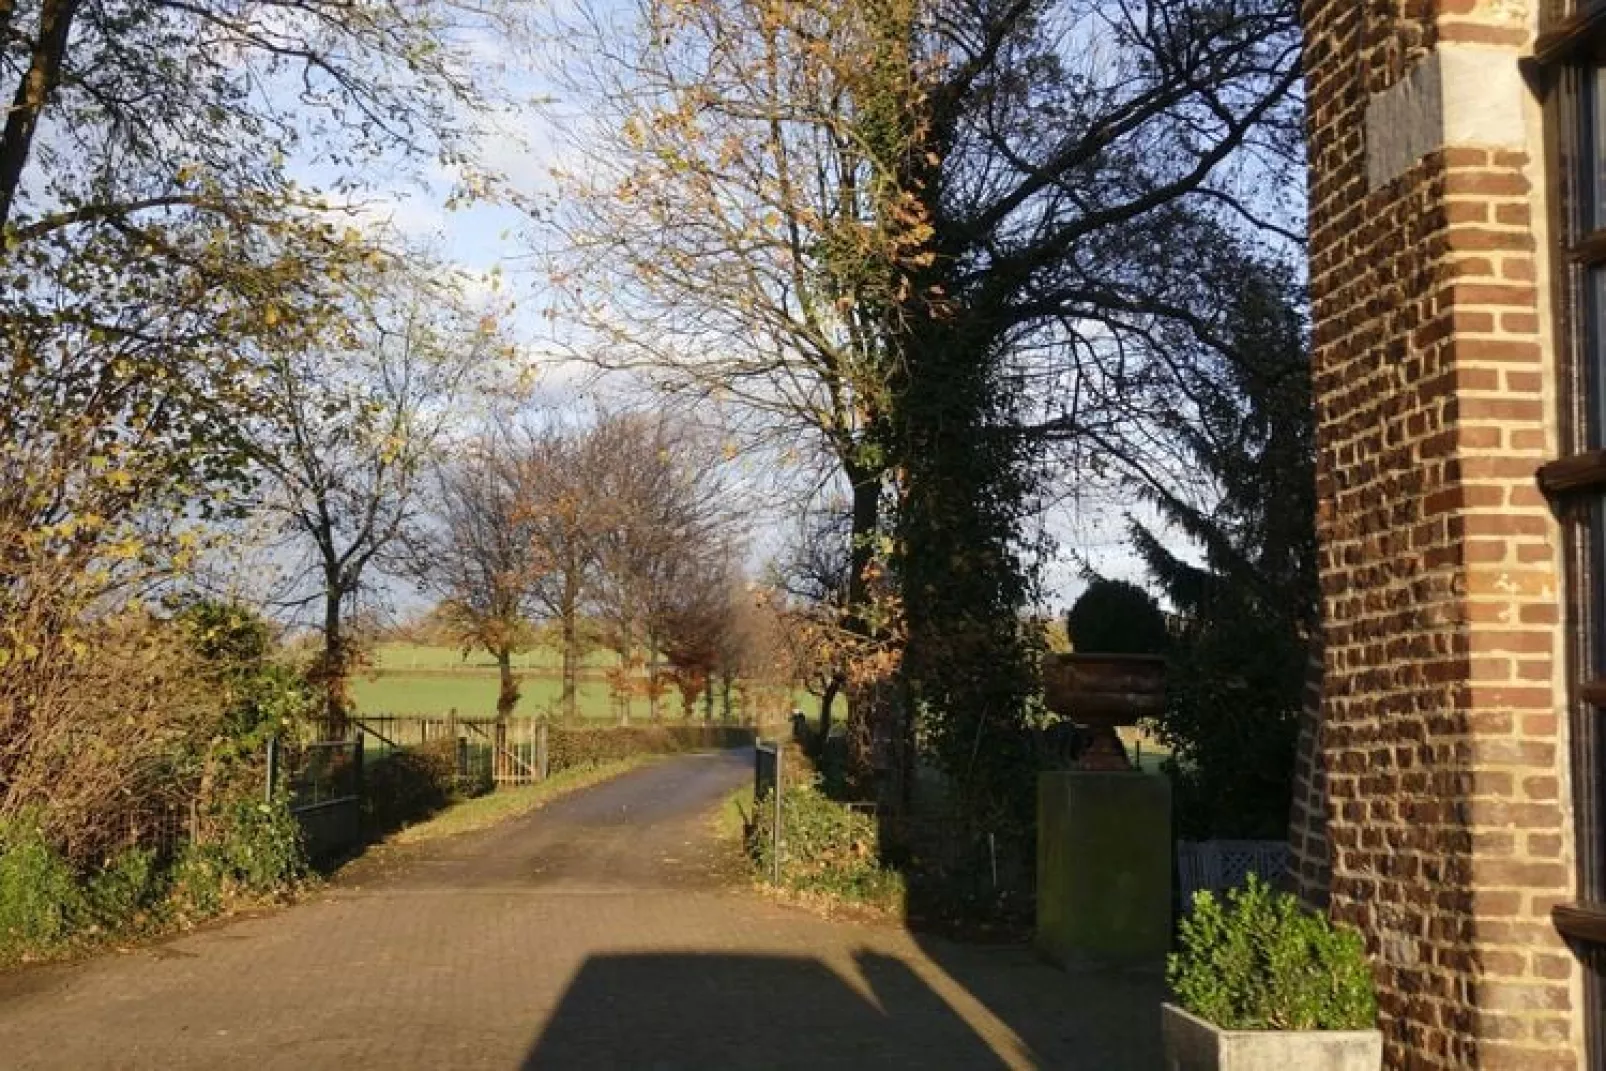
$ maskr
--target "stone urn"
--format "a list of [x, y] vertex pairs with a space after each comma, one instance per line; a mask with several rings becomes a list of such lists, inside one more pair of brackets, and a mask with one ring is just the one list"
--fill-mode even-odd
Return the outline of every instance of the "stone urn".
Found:
[[1078, 762], [1078, 769], [1096, 771], [1123, 771], [1133, 769], [1115, 729], [1135, 724], [1137, 720], [1164, 712], [1166, 662], [1162, 656], [1080, 653], [1047, 655], [1042, 666], [1046, 703], [1049, 709], [1089, 728], [1091, 741]]

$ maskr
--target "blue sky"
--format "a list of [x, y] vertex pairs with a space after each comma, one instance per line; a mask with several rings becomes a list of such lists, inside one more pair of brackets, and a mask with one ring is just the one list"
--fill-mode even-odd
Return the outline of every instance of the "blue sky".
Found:
[[[409, 240], [427, 243], [441, 256], [478, 279], [478, 285], [515, 304], [508, 328], [538, 369], [539, 405], [581, 407], [589, 400], [580, 396], [583, 374], [545, 359], [554, 327], [543, 315], [542, 276], [536, 253], [545, 237], [540, 220], [519, 204], [476, 201], [465, 203], [453, 197], [465, 177], [432, 164], [407, 172], [367, 173], [362, 210], [370, 221], [387, 225]], [[481, 90], [504, 103], [482, 120], [476, 149], [485, 169], [498, 174], [528, 206], [554, 196], [551, 169], [573, 158], [563, 148], [587, 120], [534, 72], [532, 59], [493, 33], [480, 33], [469, 39]], [[1040, 521], [1060, 550], [1044, 567], [1046, 608], [1062, 609], [1081, 587], [1080, 562], [1085, 560], [1107, 575], [1142, 582], [1143, 571], [1125, 543], [1125, 513], [1131, 504], [1097, 493], [1060, 504]], [[763, 520], [755, 534], [755, 558], [762, 558], [794, 525], [785, 517]], [[298, 169], [308, 185], [328, 185], [335, 172], [306, 162]], [[763, 485], [766, 473], [749, 472], [751, 481]]]

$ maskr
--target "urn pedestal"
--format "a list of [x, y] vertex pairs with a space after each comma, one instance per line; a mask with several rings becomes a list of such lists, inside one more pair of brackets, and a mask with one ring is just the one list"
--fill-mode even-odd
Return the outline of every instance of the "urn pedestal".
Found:
[[1157, 961], [1169, 950], [1172, 926], [1172, 877], [1171, 794], [1168, 780], [1133, 770], [1115, 730], [1163, 709], [1165, 665], [1163, 659], [1148, 656], [1057, 655], [1043, 665], [1047, 706], [1092, 730], [1093, 739], [1074, 770], [1040, 773], [1038, 785], [1037, 902], [1037, 948], [1044, 957], [1062, 966], [1079, 959]]

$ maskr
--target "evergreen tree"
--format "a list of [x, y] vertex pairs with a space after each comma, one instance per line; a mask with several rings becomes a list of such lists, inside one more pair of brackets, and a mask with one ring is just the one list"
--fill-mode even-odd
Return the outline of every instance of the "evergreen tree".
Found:
[[1294, 753], [1309, 645], [1320, 624], [1315, 542], [1314, 429], [1305, 327], [1291, 284], [1274, 272], [1256, 268], [1233, 301], [1220, 359], [1202, 363], [1191, 412], [1176, 412], [1166, 421], [1186, 457], [1214, 488], [1213, 501], [1203, 507], [1167, 486], [1145, 482], [1140, 491], [1175, 531], [1187, 536], [1202, 553], [1202, 565], [1184, 560], [1143, 523], [1130, 521], [1134, 545], [1182, 619], [1159, 733], [1175, 751], [1171, 772], [1177, 786], [1184, 836], [1280, 837], [1286, 828]]

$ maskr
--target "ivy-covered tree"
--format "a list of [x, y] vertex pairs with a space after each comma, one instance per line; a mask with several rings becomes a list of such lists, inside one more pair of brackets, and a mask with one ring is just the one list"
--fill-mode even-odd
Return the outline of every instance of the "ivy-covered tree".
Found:
[[1162, 483], [1143, 483], [1141, 492], [1170, 526], [1203, 553], [1200, 564], [1181, 556], [1160, 534], [1139, 522], [1130, 522], [1134, 545], [1181, 618], [1160, 734], [1173, 749], [1172, 773], [1183, 801], [1184, 836], [1280, 837], [1284, 833], [1309, 644], [1320, 624], [1315, 539], [1314, 433], [1305, 325], [1293, 286], [1273, 272], [1255, 269], [1233, 300], [1223, 351], [1212, 361], [1202, 361], [1194, 387], [1195, 407], [1174, 413], [1167, 424], [1198, 472], [1213, 485], [1212, 501], [1202, 506]]

